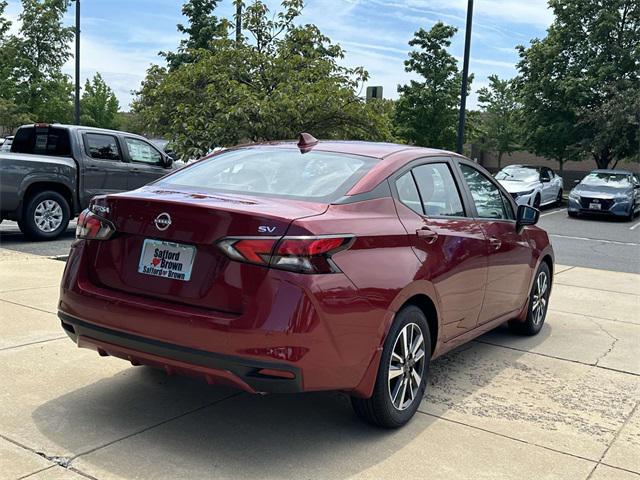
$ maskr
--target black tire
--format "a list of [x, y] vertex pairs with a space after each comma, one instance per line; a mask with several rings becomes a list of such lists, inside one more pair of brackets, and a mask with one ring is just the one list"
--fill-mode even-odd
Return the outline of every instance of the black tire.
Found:
[[[531, 336], [538, 334], [544, 325], [548, 308], [549, 298], [552, 280], [549, 268], [547, 264], [542, 262], [535, 275], [529, 298], [527, 316], [524, 322], [514, 320], [509, 322], [509, 327], [514, 333]], [[543, 281], [545, 286], [542, 293], [540, 301], [538, 301], [538, 292], [542, 285]]]
[[[407, 423], [415, 414], [423, 398], [428, 376], [431, 352], [431, 345], [430, 332], [424, 313], [418, 307], [410, 305], [402, 309], [397, 313], [393, 324], [385, 341], [382, 356], [372, 397], [367, 399], [351, 397], [352, 405], [357, 415], [366, 422], [376, 426], [387, 428], [397, 428]], [[402, 340], [401, 335], [406, 327], [407, 337], [412, 332], [417, 354], [413, 358], [420, 356], [420, 350], [424, 351], [422, 357], [413, 364], [410, 358], [407, 363], [401, 364], [396, 361], [398, 354], [394, 355], [394, 362], [404, 366], [394, 369], [400, 373], [389, 381], [392, 353], [395, 351], [402, 354]], [[416, 379], [411, 373], [421, 371], [420, 382], [416, 387]], [[401, 408], [394, 405], [393, 394], [392, 390], [396, 392], [396, 400]], [[422, 349], [419, 344], [418, 329], [422, 336]], [[402, 389], [403, 383], [398, 382], [405, 382], [411, 390]]]
[[633, 221], [635, 216], [635, 204], [634, 202], [631, 206], [629, 215], [627, 215], [626, 220], [629, 221]]
[[560, 189], [557, 196], [555, 204], [556, 207], [560, 207], [562, 205], [563, 197], [563, 191], [564, 190]]
[[[35, 194], [26, 200], [22, 218], [18, 223], [20, 229], [27, 238], [38, 241], [55, 239], [67, 229], [70, 218], [70, 207], [66, 199], [61, 195], [54, 191], [46, 191]], [[39, 213], [39, 219], [49, 214], [48, 220], [44, 220], [36, 221], [36, 208]], [[41, 210], [45, 204], [52, 207], [49, 212], [46, 208], [44, 214]]]
[[579, 213], [575, 212], [568, 211], [568, 216], [573, 218], [577, 218]]

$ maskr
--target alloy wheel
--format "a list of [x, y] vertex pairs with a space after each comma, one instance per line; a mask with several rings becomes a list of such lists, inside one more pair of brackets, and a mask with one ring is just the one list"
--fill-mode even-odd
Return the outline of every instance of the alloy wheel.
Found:
[[48, 199], [39, 203], [34, 210], [34, 221], [37, 228], [43, 232], [49, 233], [58, 229], [62, 223], [63, 219], [63, 211], [61, 205], [55, 200]]
[[388, 367], [388, 392], [393, 406], [398, 410], [405, 410], [414, 402], [423, 378], [425, 362], [425, 347], [424, 336], [419, 326], [414, 323], [408, 323], [400, 332], [395, 341]]
[[547, 304], [548, 278], [546, 272], [543, 271], [539, 273], [534, 286], [532, 310], [532, 320], [534, 325], [538, 325], [544, 320]]

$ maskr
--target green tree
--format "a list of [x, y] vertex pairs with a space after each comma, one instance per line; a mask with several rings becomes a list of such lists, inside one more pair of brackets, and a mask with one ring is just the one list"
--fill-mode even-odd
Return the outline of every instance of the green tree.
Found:
[[[27, 117], [39, 121], [67, 121], [71, 119], [72, 107], [72, 86], [68, 77], [61, 72], [62, 66], [70, 58], [69, 43], [73, 37], [73, 30], [63, 26], [62, 20], [68, 5], [67, 0], [22, 0], [23, 9], [20, 15], [20, 29], [17, 35], [7, 35], [8, 23], [5, 18], [0, 23], [0, 97], [4, 100], [5, 112], [13, 112], [18, 116]], [[5, 2], [0, 4], [0, 13], [4, 10]]]
[[529, 48], [518, 46], [521, 59], [518, 66], [520, 72], [518, 82], [523, 109], [522, 121], [526, 144], [536, 153], [554, 158], [561, 163], [569, 159], [580, 159], [591, 155], [599, 168], [606, 168], [622, 159], [638, 157], [640, 148], [638, 109], [640, 86], [640, 3], [636, 0], [604, 0], [597, 2], [586, 0], [550, 0], [549, 4], [555, 15], [546, 38], [533, 40]]
[[84, 125], [104, 128], [115, 129], [119, 128], [118, 117], [119, 103], [113, 91], [106, 83], [100, 73], [96, 73], [92, 80], [87, 80], [85, 84], [81, 100], [81, 123]]
[[148, 135], [171, 136], [177, 153], [184, 157], [197, 157], [217, 146], [233, 145], [243, 141], [260, 141], [295, 138], [300, 131], [307, 131], [321, 138], [350, 138], [388, 140], [393, 139], [391, 118], [380, 114], [390, 110], [385, 103], [365, 102], [357, 93], [369, 76], [362, 68], [347, 68], [340, 65], [344, 51], [328, 39], [314, 25], [295, 25], [303, 7], [301, 0], [284, 0], [281, 11], [272, 16], [264, 3], [256, 1], [245, 9], [242, 19], [251, 40], [245, 39], [238, 43], [227, 37], [210, 40], [209, 49], [189, 50], [195, 60], [172, 69], [156, 66], [151, 68], [133, 104], [133, 110], [144, 121]]
[[228, 34], [229, 24], [227, 20], [219, 18], [212, 14], [220, 0], [189, 0], [182, 6], [182, 14], [188, 18], [188, 25], [178, 24], [177, 27], [178, 31], [187, 37], [180, 42], [177, 52], [160, 52], [166, 59], [170, 70], [172, 70], [186, 63], [192, 63], [195, 59], [195, 53], [200, 49], [207, 49], [211, 48], [211, 42], [215, 39], [225, 38]]
[[[420, 81], [412, 80], [409, 84], [397, 87], [400, 97], [396, 106], [396, 122], [399, 135], [407, 141], [418, 145], [451, 149], [455, 148], [457, 122], [460, 99], [461, 74], [455, 57], [447, 51], [451, 44], [451, 39], [458, 30], [454, 27], [438, 22], [428, 31], [420, 28], [408, 45], [417, 48], [409, 53], [409, 59], [405, 61], [405, 71], [418, 74], [422, 78]], [[473, 75], [469, 75], [469, 89], [473, 79]]]
[[519, 121], [519, 106], [513, 80], [501, 80], [496, 74], [489, 77], [489, 86], [478, 89], [478, 103], [481, 110], [478, 120], [479, 124], [473, 138], [479, 139], [483, 148], [495, 151], [498, 157], [498, 168], [501, 168], [501, 162], [504, 154], [510, 154], [518, 148], [520, 128]]

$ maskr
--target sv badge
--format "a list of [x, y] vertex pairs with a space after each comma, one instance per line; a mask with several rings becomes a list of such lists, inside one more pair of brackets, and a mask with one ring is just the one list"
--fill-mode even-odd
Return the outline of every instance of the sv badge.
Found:
[[265, 226], [263, 225], [258, 227], [258, 232], [261, 233], [271, 233], [275, 232], [276, 228], [277, 227]]

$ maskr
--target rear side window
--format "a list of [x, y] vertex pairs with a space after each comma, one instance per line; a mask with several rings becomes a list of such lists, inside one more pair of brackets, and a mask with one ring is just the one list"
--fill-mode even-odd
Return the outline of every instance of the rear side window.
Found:
[[501, 193], [497, 186], [479, 171], [472, 167], [462, 163], [460, 166], [466, 182], [471, 192], [477, 212], [479, 218], [502, 219], [506, 219], [507, 215], [504, 208], [503, 198]]
[[113, 160], [117, 161], [121, 160], [121, 157], [116, 138], [114, 136], [102, 134], [86, 133], [84, 136], [84, 140], [86, 152], [91, 158], [105, 160]]
[[408, 207], [417, 213], [422, 215], [424, 212], [421, 203], [420, 197], [414, 180], [411, 172], [407, 172], [395, 181], [399, 200]]
[[376, 163], [377, 159], [355, 155], [313, 151], [302, 153], [296, 149], [257, 147], [229, 151], [206, 160], [200, 161], [161, 180], [161, 185], [169, 185], [192, 187], [214, 191], [278, 197], [286, 197], [312, 201], [327, 202], [335, 201], [346, 193]]
[[426, 216], [464, 216], [465, 214], [459, 192], [448, 165], [443, 163], [434, 163], [419, 166], [413, 169], [413, 172], [420, 194]]
[[23, 127], [18, 130], [15, 136], [11, 149], [12, 152], [17, 153], [32, 154], [67, 157], [71, 157], [71, 150], [68, 130], [62, 128], [50, 127]]

